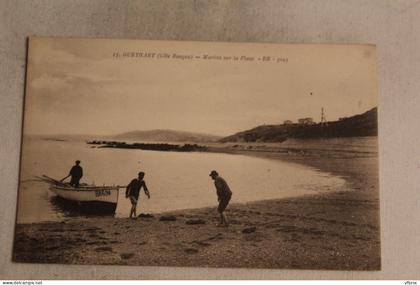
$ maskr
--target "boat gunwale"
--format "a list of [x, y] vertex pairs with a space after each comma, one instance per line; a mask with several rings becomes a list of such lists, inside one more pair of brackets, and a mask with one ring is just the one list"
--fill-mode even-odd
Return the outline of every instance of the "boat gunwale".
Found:
[[84, 192], [90, 192], [100, 190], [112, 190], [119, 191], [119, 187], [115, 186], [104, 186], [106, 187], [100, 186], [91, 186], [83, 187], [83, 186], [78, 188], [65, 186], [51, 185], [50, 188], [51, 190], [51, 188], [59, 190], [69, 191]]

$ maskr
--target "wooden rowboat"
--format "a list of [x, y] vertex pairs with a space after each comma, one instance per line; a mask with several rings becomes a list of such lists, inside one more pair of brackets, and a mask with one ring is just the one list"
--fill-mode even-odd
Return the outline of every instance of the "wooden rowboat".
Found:
[[81, 185], [78, 187], [74, 187], [66, 183], [64, 183], [44, 175], [45, 176], [37, 178], [50, 184], [49, 189], [61, 199], [70, 206], [78, 206], [86, 212], [99, 213], [114, 213], [117, 206], [119, 189], [123, 186], [103, 186]]

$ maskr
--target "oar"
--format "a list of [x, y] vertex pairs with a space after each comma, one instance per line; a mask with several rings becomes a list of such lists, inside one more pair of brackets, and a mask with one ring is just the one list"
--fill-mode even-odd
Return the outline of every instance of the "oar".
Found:
[[[48, 183], [52, 183], [57, 184], [64, 185], [66, 184], [62, 182], [52, 178], [45, 175], [42, 175], [42, 177], [36, 176], [35, 177], [40, 180]], [[117, 186], [113, 186], [111, 187], [124, 188], [124, 189], [128, 186], [126, 185], [115, 185]]]
[[45, 175], [42, 175], [42, 177], [38, 177], [42, 180], [48, 183], [52, 183], [62, 185], [64, 186], [66, 184], [62, 182], [54, 179]]
[[38, 176], [34, 176], [37, 180], [38, 178], [38, 181], [46, 182], [49, 183], [54, 182], [50, 179], [46, 179], [48, 178]]

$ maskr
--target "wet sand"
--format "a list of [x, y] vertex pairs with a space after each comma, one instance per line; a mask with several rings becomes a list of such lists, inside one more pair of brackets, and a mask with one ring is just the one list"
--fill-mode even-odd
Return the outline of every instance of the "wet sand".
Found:
[[[274, 149], [254, 150], [241, 150], [230, 148], [217, 148], [212, 151], [246, 154], [304, 164], [345, 178], [347, 182], [345, 190], [338, 192], [278, 200], [272, 200], [230, 205], [226, 211], [231, 224], [228, 228], [217, 228], [216, 197], [214, 208], [178, 211], [135, 220], [108, 218], [70, 218], [60, 222], [55, 222], [17, 225], [13, 259], [17, 262], [46, 263], [141, 265], [212, 267], [291, 268], [298, 269], [367, 270], [380, 270], [380, 248], [379, 203], [377, 155], [370, 153], [346, 153], [310, 150], [286, 152]], [[176, 217], [176, 221], [159, 221], [162, 215], [172, 215]]]

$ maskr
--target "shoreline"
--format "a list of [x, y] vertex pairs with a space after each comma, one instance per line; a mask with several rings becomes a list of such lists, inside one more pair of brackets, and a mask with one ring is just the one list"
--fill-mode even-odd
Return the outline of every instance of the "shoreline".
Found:
[[88, 218], [66, 219], [61, 222], [50, 222], [31, 224], [17, 224], [13, 260], [19, 262], [88, 264], [110, 264], [211, 267], [232, 267], [351, 270], [380, 270], [380, 239], [379, 216], [378, 161], [377, 155], [361, 153], [357, 155], [340, 154], [333, 151], [294, 153], [281, 152], [274, 150], [236, 150], [232, 148], [210, 148], [209, 152], [240, 154], [281, 160], [309, 166], [342, 177], [346, 180], [346, 191], [309, 195], [293, 198], [260, 201], [229, 205], [226, 213], [231, 223], [229, 228], [215, 228], [218, 217], [214, 207], [188, 210], [179, 210], [164, 214], [176, 215], [176, 221], [159, 221], [159, 214], [154, 218], [140, 218], [134, 221], [127, 218]]

